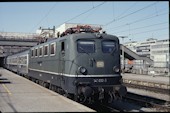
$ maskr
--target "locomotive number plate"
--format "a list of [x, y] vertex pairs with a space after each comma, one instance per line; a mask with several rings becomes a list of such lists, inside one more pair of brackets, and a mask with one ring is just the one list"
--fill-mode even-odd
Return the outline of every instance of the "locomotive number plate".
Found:
[[104, 62], [102, 61], [97, 61], [96, 66], [97, 67], [104, 67]]
[[93, 80], [95, 84], [96, 83], [99, 82], [99, 83], [103, 82], [107, 82], [107, 79], [105, 78], [103, 79], [95, 79]]

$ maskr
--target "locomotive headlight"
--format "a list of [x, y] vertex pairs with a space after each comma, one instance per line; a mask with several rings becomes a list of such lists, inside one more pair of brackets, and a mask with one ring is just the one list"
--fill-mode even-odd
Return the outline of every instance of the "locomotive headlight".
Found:
[[87, 69], [85, 67], [81, 66], [78, 68], [78, 71], [84, 75], [88, 74], [87, 73]]
[[113, 71], [117, 72], [117, 73], [121, 70], [119, 68], [115, 66], [114, 68], [113, 66]]
[[119, 72], [119, 68], [117, 68], [116, 67], [115, 72]]

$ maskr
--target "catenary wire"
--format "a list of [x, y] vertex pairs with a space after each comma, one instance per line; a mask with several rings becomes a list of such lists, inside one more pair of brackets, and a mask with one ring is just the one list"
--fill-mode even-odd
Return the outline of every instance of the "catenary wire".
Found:
[[30, 30], [30, 32], [34, 30], [42, 21], [46, 18], [55, 7], [57, 3], [55, 3], [48, 11], [40, 21]]
[[126, 13], [128, 11], [133, 8], [136, 4], [136, 2], [133, 4], [122, 13], [117, 17], [104, 25], [104, 26], [108, 26], [107, 25], [112, 23], [117, 21], [115, 20], [120, 17]]
[[[130, 30], [142, 29], [143, 28], [150, 27], [158, 25], [165, 24], [169, 22], [162, 22], [160, 23], [155, 24], [144, 26], [131, 29]], [[123, 30], [118, 32], [114, 32], [115, 35], [117, 33], [129, 31], [129, 29], [125, 29], [127, 30]]]
[[125, 26], [137, 23], [145, 20], [154, 18], [160, 16], [167, 14], [168, 14], [166, 11], [166, 13], [156, 14], [153, 15], [148, 17], [148, 16], [144, 18], [136, 20], [132, 22], [128, 23], [118, 26], [117, 26], [113, 28], [109, 28], [104, 30], [111, 30], [119, 28]]
[[118, 18], [119, 19], [114, 20], [116, 19], [114, 19], [111, 21], [105, 24], [104, 26], [106, 26], [112, 23], [112, 22], [120, 20], [131, 15], [143, 10], [148, 8], [156, 4], [158, 2], [154, 2], [154, 3], [148, 5], [144, 7], [133, 12]]
[[[66, 21], [61, 24], [66, 23], [84, 14], [102, 5], [106, 3], [106, 2], [107, 1], [103, 2], [100, 4], [89, 9], [84, 12], [81, 13], [77, 15]], [[58, 26], [62, 25], [60, 24], [61, 25], [56, 25]]]

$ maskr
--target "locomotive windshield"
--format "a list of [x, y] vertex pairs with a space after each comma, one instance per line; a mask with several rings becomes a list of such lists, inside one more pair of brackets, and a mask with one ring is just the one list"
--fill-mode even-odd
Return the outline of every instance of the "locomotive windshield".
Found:
[[111, 53], [115, 51], [116, 49], [116, 43], [113, 41], [103, 41], [102, 44], [102, 51], [105, 53]]
[[95, 45], [94, 41], [88, 40], [78, 40], [77, 45], [78, 47], [77, 48], [79, 53], [94, 53], [95, 51]]

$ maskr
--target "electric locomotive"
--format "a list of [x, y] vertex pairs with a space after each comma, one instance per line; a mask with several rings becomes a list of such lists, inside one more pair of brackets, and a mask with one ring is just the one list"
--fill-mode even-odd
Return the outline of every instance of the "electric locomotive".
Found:
[[115, 99], [120, 98], [125, 95], [127, 91], [126, 87], [122, 83], [122, 78], [120, 70], [120, 50], [119, 39], [115, 36], [104, 33], [98, 33], [99, 30], [95, 30], [88, 26], [77, 26], [77, 28], [70, 28], [61, 34], [62, 37], [40, 44], [31, 48], [27, 51], [12, 55], [6, 58], [6, 68], [7, 68], [21, 75], [23, 75], [35, 82], [70, 98], [72, 98], [79, 102], [88, 102], [99, 101], [108, 103]]
[[89, 32], [82, 33], [78, 32], [78, 33], [69, 32], [70, 34], [65, 33], [62, 37], [56, 39], [48, 42], [43, 43], [31, 48], [29, 53], [29, 62], [28, 67], [29, 65], [28, 75], [32, 80], [41, 84], [53, 90], [63, 94], [80, 102], [90, 102], [99, 100], [103, 102], [112, 102], [112, 100], [125, 95], [127, 91], [125, 86], [122, 85], [122, 77], [120, 71], [120, 52], [119, 39], [115, 36], [104, 33], [95, 32], [85, 29]]

